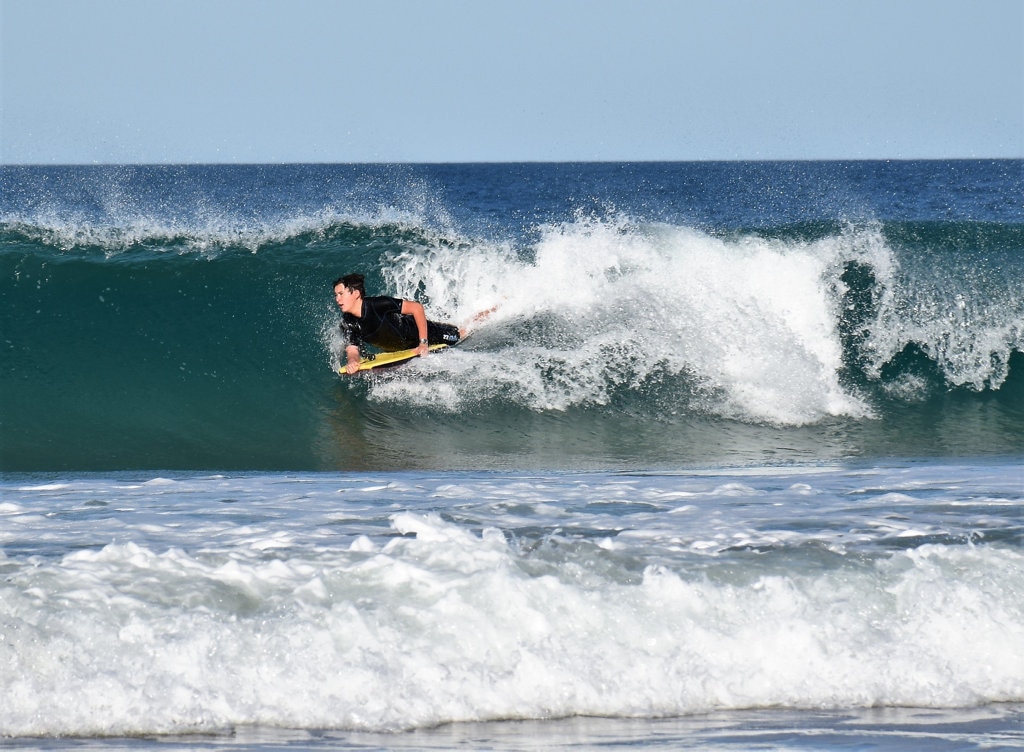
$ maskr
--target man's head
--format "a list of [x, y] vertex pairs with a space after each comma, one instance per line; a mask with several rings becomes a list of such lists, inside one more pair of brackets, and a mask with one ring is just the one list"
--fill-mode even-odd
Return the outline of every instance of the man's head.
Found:
[[336, 280], [333, 285], [336, 303], [345, 312], [359, 314], [359, 302], [365, 296], [364, 279], [362, 274], [352, 273], [344, 276]]
[[356, 273], [350, 273], [338, 279], [332, 284], [336, 291], [339, 285], [343, 286], [349, 290], [358, 291], [360, 295], [365, 297], [364, 275]]

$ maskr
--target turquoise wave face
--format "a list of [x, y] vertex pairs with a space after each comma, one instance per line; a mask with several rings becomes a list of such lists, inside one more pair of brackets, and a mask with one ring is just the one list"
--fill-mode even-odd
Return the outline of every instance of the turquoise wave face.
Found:
[[[841, 239], [771, 241], [751, 252], [752, 235], [728, 243], [682, 228], [636, 229], [630, 258], [614, 258], [604, 233], [621, 237], [623, 227], [567, 226], [523, 253], [434, 243], [428, 233], [398, 228], [330, 227], [250, 250], [240, 246], [194, 252], [179, 238], [108, 254], [92, 247], [63, 251], [22, 237], [5, 245], [4, 268], [3, 469], [448, 467], [603, 466], [757, 461], [773, 455], [783, 435], [787, 456], [809, 458], [911, 452], [1011, 453], [1020, 450], [1023, 365], [1018, 341], [982, 353], [1004, 317], [1009, 334], [1020, 315], [1007, 298], [951, 338], [949, 319], [962, 310], [955, 298], [930, 321], [902, 300], [911, 295], [866, 260], [815, 261]], [[459, 350], [375, 379], [340, 380], [330, 367], [340, 348], [328, 283], [350, 268], [373, 268], [374, 287], [422, 298], [446, 320], [498, 299], [503, 308]], [[486, 283], [467, 269], [455, 294], [443, 283], [477, 255]], [[675, 283], [659, 291], [654, 275], [680, 280], [684, 272], [700, 275], [694, 293]], [[667, 232], [676, 257], [694, 244], [692, 257], [676, 263], [658, 249]], [[539, 302], [530, 291], [544, 282], [562, 286]], [[775, 286], [761, 291], [762, 273], [776, 275]], [[566, 262], [574, 266], [560, 282], [555, 275]], [[520, 280], [517, 288], [497, 284], [504, 277]], [[431, 281], [424, 291], [411, 289], [416, 279]], [[457, 297], [469, 289], [480, 296], [467, 302]], [[664, 313], [672, 303], [686, 315]]]
[[[904, 454], [1019, 454], [1023, 444], [1024, 226], [1000, 200], [1014, 185], [1003, 163], [940, 163], [932, 171], [980, 170], [1002, 186], [983, 201], [935, 182], [931, 194], [900, 194], [906, 219], [819, 217], [791, 223], [818, 176], [792, 173], [798, 166], [711, 166], [701, 183], [738, 196], [739, 174], [764, 187], [781, 180], [787, 198], [715, 226], [666, 219], [696, 194], [688, 181], [656, 203], [651, 185], [667, 190], [666, 166], [594, 167], [595, 190], [643, 195], [633, 205], [585, 212], [568, 204], [568, 166], [449, 166], [433, 187], [413, 167], [362, 175], [349, 168], [137, 168], [118, 173], [37, 168], [4, 195], [0, 241], [4, 359], [0, 372], [1, 468], [7, 470], [162, 468], [249, 469], [652, 467]], [[483, 309], [498, 308], [462, 347], [379, 378], [343, 380], [332, 369], [341, 348], [330, 282], [354, 269], [364, 273], [370, 290], [421, 300], [432, 318], [463, 324]], [[972, 218], [917, 218], [944, 202]], [[907, 181], [927, 182], [927, 165], [908, 165]], [[885, 166], [876, 166], [875, 192], [890, 190]], [[503, 196], [511, 175], [532, 185]], [[335, 181], [329, 201], [315, 188], [330, 176]]]

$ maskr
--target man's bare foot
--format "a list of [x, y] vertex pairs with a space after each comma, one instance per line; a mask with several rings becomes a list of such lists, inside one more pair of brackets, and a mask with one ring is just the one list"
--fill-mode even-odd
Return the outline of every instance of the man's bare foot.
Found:
[[464, 338], [466, 336], [478, 325], [484, 321], [500, 307], [496, 305], [488, 309], [477, 313], [473, 317], [467, 325], [459, 330], [460, 338]]

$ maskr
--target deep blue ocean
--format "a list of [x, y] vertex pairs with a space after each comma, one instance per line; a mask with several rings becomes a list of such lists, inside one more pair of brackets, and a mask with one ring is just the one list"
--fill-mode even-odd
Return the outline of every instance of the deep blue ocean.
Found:
[[[302, 749], [636, 747], [748, 749], [859, 745], [946, 749], [1024, 748], [1024, 160], [957, 161], [0, 167], [0, 740], [19, 746]], [[368, 292], [420, 300], [432, 319], [465, 325], [481, 310], [496, 309], [461, 346], [374, 376], [342, 377], [333, 279], [354, 270], [366, 275]]]

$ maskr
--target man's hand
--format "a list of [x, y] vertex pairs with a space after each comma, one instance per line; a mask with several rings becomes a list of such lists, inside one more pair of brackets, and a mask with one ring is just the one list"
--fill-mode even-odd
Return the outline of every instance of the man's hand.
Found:
[[358, 347], [352, 346], [348, 346], [345, 351], [347, 361], [345, 369], [348, 375], [353, 375], [359, 371], [360, 355]]

